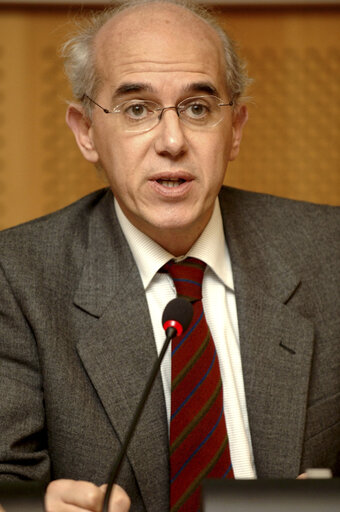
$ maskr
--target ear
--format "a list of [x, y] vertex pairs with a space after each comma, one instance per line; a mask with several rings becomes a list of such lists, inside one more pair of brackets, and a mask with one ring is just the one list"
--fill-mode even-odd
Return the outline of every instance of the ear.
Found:
[[74, 135], [81, 152], [85, 158], [87, 160], [92, 163], [98, 163], [98, 154], [95, 147], [93, 139], [92, 123], [85, 115], [82, 106], [75, 104], [69, 104], [66, 115], [66, 121]]
[[240, 105], [235, 108], [233, 115], [233, 125], [232, 130], [233, 128], [232, 144], [230, 156], [230, 161], [234, 160], [237, 156], [239, 152], [243, 131], [243, 128], [246, 123], [248, 119], [248, 110], [246, 105]]

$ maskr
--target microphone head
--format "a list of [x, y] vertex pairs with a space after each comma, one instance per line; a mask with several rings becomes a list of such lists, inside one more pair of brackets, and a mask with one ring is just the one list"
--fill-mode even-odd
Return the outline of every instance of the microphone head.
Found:
[[191, 303], [186, 299], [178, 297], [169, 302], [165, 308], [163, 313], [162, 320], [162, 325], [166, 332], [169, 327], [173, 327], [177, 332], [176, 336], [180, 336], [188, 327], [192, 319], [193, 315], [193, 307]]

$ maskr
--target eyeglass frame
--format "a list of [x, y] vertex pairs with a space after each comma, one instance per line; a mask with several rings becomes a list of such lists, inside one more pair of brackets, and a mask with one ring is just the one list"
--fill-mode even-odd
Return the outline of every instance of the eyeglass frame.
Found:
[[[128, 133], [144, 133], [151, 130], [157, 126], [160, 122], [162, 118], [163, 114], [166, 110], [175, 110], [179, 119], [182, 120], [180, 113], [181, 112], [178, 108], [182, 103], [191, 99], [211, 97], [215, 98], [222, 102], [216, 105], [219, 107], [228, 106], [230, 107], [234, 105], [234, 101], [230, 99], [229, 103], [224, 103], [222, 99], [216, 96], [212, 95], [203, 95], [201, 96], [195, 96], [186, 98], [180, 101], [177, 105], [165, 107], [151, 100], [144, 100], [159, 106], [160, 113], [159, 114], [157, 123], [153, 126], [145, 129], [139, 130], [124, 130]], [[84, 93], [81, 99], [82, 102], [86, 98], [97, 106], [106, 114], [113, 114], [120, 113], [120, 111], [114, 111], [119, 107], [132, 100], [127, 100], [113, 107], [113, 110], [110, 110], [102, 106], [90, 97], [85, 93]], [[212, 128], [216, 126], [223, 120], [223, 115], [220, 120], [215, 123], [208, 128]], [[184, 119], [184, 124], [187, 124]]]

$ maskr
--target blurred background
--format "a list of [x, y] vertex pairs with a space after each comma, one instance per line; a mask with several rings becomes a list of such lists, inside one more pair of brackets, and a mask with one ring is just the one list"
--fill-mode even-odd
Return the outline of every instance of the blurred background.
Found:
[[[250, 115], [238, 159], [229, 166], [225, 181], [229, 185], [291, 198], [340, 205], [340, 7], [338, 2], [297, 3], [241, 1], [234, 3], [209, 4], [233, 39], [238, 40], [240, 53], [248, 63], [249, 73], [254, 81], [248, 93], [251, 98], [249, 104]], [[67, 101], [71, 96], [58, 52], [62, 43], [74, 30], [76, 20], [90, 11], [101, 8], [108, 3], [73, 3], [69, 1], [25, 2], [0, 2], [0, 230], [60, 208], [91, 191], [106, 185], [95, 169], [82, 158], [71, 133], [64, 121]]]

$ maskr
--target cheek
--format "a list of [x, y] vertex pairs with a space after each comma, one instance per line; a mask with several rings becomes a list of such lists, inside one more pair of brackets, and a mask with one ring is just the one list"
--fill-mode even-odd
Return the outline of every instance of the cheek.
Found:
[[221, 137], [219, 144], [219, 154], [220, 164], [222, 168], [223, 166], [224, 173], [226, 171], [228, 164], [231, 160], [232, 152], [232, 139], [233, 139], [231, 130], [225, 132], [225, 135]]
[[98, 132], [97, 136], [95, 141], [100, 163], [103, 168], [108, 175], [120, 174], [121, 170], [120, 168], [125, 161], [128, 166], [128, 161], [130, 154], [125, 148], [124, 141], [119, 138], [113, 134], [110, 138], [106, 132], [105, 134]]
[[209, 170], [209, 175], [218, 181], [218, 177], [224, 176], [225, 171], [230, 158], [231, 142], [231, 135], [227, 131], [217, 136], [210, 139], [212, 140], [206, 140], [203, 144], [201, 140], [200, 155], [201, 162], [205, 164], [205, 168]]
[[100, 161], [109, 181], [111, 187], [115, 195], [128, 198], [136, 196], [141, 187], [145, 173], [143, 169], [148, 167], [145, 164], [145, 148], [141, 141], [136, 141], [131, 138], [117, 139], [111, 144], [106, 144], [100, 156]]

